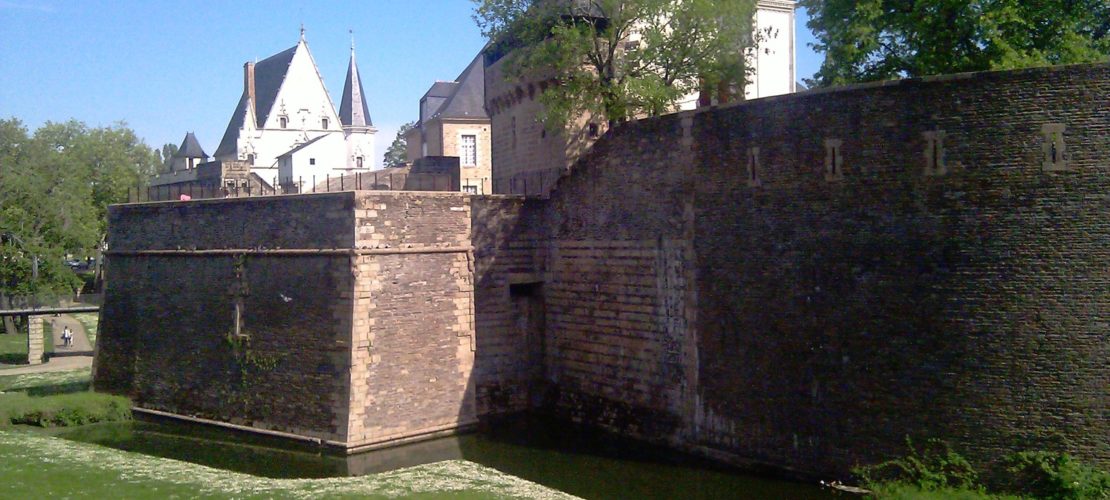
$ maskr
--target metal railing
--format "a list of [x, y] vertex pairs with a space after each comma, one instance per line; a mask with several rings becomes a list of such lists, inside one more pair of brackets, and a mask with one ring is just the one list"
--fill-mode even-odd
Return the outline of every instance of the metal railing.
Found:
[[0, 301], [0, 312], [18, 310], [57, 309], [86, 308], [97, 308], [103, 304], [103, 293], [94, 294], [45, 294], [27, 295], [5, 296], [4, 300]]
[[225, 180], [223, 184], [196, 181], [145, 187], [136, 187], [128, 189], [128, 202], [133, 203], [139, 202], [243, 197], [336, 192], [359, 190], [465, 192], [473, 194], [489, 194], [489, 178], [459, 178], [444, 174], [410, 173], [381, 171], [363, 172], [337, 176], [284, 178], [273, 178], [271, 183], [266, 183], [256, 176], [252, 179], [235, 181]]

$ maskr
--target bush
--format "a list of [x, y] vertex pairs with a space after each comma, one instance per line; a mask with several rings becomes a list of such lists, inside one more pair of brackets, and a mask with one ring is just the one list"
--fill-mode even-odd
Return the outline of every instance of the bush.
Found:
[[965, 490], [976, 492], [983, 492], [978, 476], [975, 470], [965, 458], [953, 451], [949, 444], [935, 439], [927, 441], [925, 448], [919, 451], [913, 444], [911, 440], [906, 438], [909, 454], [905, 457], [884, 462], [873, 466], [857, 467], [854, 471], [870, 489], [876, 489], [877, 485], [885, 483], [895, 483], [909, 486], [922, 491]]
[[32, 397], [22, 393], [0, 393], [0, 425], [23, 424], [45, 427], [58, 427], [82, 425], [99, 422], [131, 420], [130, 402], [126, 397], [87, 392], [38, 397]]
[[1110, 498], [1110, 473], [1100, 471], [1082, 463], [1065, 454], [1040, 451], [1029, 451], [1011, 454], [1004, 461], [1007, 470], [1011, 475], [1011, 485], [1008, 489], [1040, 498], [1064, 500]]
[[979, 476], [974, 467], [946, 443], [931, 439], [923, 450], [918, 450], [907, 437], [909, 455], [868, 467], [857, 467], [854, 471], [876, 498], [908, 499], [951, 498], [973, 499], [982, 498], [1021, 498], [1028, 497], [1067, 500], [1098, 499], [1110, 499], [1110, 474], [1084, 464], [1066, 454], [1041, 451], [1028, 451], [1011, 454], [1002, 459], [1006, 478], [1002, 490], [1016, 496], [1008, 497], [987, 489], [979, 482]]

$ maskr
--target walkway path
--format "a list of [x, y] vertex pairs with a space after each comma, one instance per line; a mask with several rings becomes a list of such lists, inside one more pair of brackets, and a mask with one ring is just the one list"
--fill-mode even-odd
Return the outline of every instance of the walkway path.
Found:
[[37, 365], [22, 365], [18, 368], [0, 369], [0, 376], [19, 375], [34, 373], [66, 371], [92, 367], [93, 356], [70, 356], [68, 357], [52, 357], [45, 363]]
[[[54, 353], [50, 355], [46, 363], [35, 365], [22, 365], [18, 368], [0, 369], [0, 376], [15, 375], [33, 373], [74, 370], [81, 368], [91, 367], [93, 358], [93, 349], [88, 339], [84, 326], [77, 320], [71, 316], [62, 314], [56, 317], [52, 316], [43, 317], [43, 321], [51, 324], [53, 333]], [[63, 346], [61, 335], [64, 327], [68, 325], [73, 335], [73, 346]]]
[[[69, 315], [63, 314], [54, 317], [47, 317], [43, 320], [50, 322], [52, 326], [54, 341], [54, 356], [63, 355], [61, 356], [72, 355], [80, 353], [91, 356], [93, 350], [91, 344], [88, 339], [84, 326], [75, 318]], [[64, 346], [62, 339], [62, 332], [67, 325], [73, 334], [72, 346]]]

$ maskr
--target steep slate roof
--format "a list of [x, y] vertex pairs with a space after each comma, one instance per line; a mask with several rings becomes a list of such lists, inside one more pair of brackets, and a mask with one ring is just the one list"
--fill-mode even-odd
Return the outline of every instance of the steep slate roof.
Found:
[[339, 113], [340, 123], [345, 126], [366, 127], [372, 126], [372, 122], [366, 101], [364, 97], [361, 77], [357, 69], [354, 50], [352, 49], [349, 65], [343, 91]]
[[[301, 43], [256, 63], [254, 69], [255, 92], [257, 120], [256, 127], [265, 122], [272, 110], [278, 93], [284, 80], [293, 57]], [[236, 141], [239, 129], [243, 127], [249, 98], [245, 88], [219, 146], [216, 151], [216, 156], [222, 156], [236, 153]]]
[[289, 156], [302, 150], [308, 147], [322, 139], [328, 137], [328, 133], [314, 138], [305, 142], [294, 147], [288, 151], [278, 156], [280, 158]]
[[490, 118], [484, 107], [484, 74], [483, 55], [479, 54], [458, 77], [455, 82], [436, 82], [423, 97], [428, 102], [438, 98], [444, 100], [427, 116], [421, 119], [425, 121], [435, 118]]
[[452, 94], [435, 114], [444, 118], [490, 118], [484, 107], [484, 72], [483, 57], [480, 53], [462, 73], [456, 80], [457, 84]]
[[193, 132], [188, 132], [178, 150], [173, 156], [175, 158], [181, 157], [186, 158], [198, 158], [207, 159], [208, 155], [203, 150]]

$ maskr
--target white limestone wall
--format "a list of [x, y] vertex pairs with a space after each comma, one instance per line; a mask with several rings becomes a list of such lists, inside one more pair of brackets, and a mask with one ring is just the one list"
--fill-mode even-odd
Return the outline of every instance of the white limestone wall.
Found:
[[795, 26], [794, 1], [760, 1], [755, 20], [760, 39], [756, 54], [753, 60], [755, 67], [753, 79], [745, 89], [745, 96], [749, 99], [791, 93], [795, 91], [796, 74], [795, 69]]
[[[375, 157], [374, 148], [374, 135], [377, 129], [371, 128], [362, 130], [356, 129], [352, 129], [346, 132], [345, 140], [346, 146], [346, 168], [351, 169], [359, 169], [368, 170], [375, 167], [378, 159]], [[361, 156], [364, 160], [360, 168], [357, 159]]]
[[[287, 73], [278, 93], [273, 106], [265, 120], [258, 129], [244, 128], [237, 142], [238, 159], [245, 160], [252, 153], [255, 159], [252, 171], [270, 183], [279, 173], [277, 158], [299, 144], [323, 135], [332, 134], [342, 138], [343, 131], [335, 108], [305, 42], [301, 40], [292, 58]], [[286, 127], [281, 126], [282, 117], [286, 118]], [[339, 152], [345, 151], [341, 144]]]
[[[307, 147], [282, 158], [275, 175], [280, 179], [291, 179], [295, 182], [302, 180], [305, 186], [310, 187], [314, 175], [318, 184], [329, 177], [339, 177], [346, 169], [346, 150], [342, 134], [329, 134], [323, 138]], [[271, 182], [272, 178], [266, 177], [267, 182]]]

